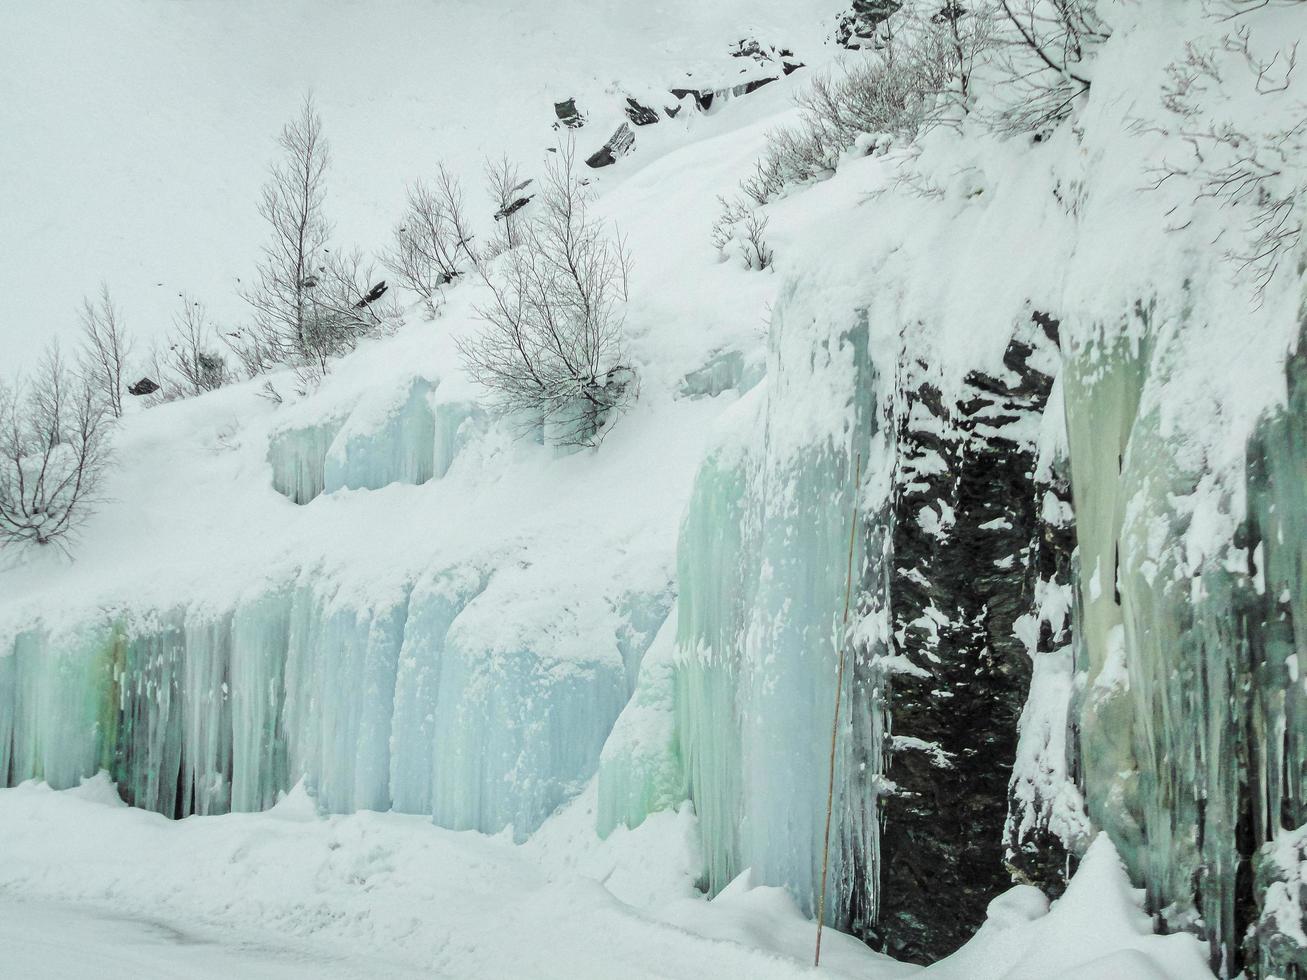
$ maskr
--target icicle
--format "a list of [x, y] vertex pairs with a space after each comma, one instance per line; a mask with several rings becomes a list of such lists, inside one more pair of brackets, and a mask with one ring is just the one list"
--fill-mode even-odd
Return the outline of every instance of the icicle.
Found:
[[423, 484], [435, 475], [436, 422], [431, 407], [432, 385], [423, 379], [415, 379], [401, 400], [388, 405], [357, 407], [333, 441], [324, 461], [323, 492], [330, 493], [343, 488], [377, 489], [392, 483]]

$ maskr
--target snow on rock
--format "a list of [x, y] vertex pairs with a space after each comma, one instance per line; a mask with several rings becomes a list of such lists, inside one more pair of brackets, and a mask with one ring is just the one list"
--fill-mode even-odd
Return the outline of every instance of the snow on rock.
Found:
[[950, 980], [1041, 980], [1049, 977], [1108, 980], [1196, 980], [1209, 974], [1204, 946], [1190, 935], [1154, 936], [1151, 919], [1142, 907], [1142, 894], [1131, 886], [1124, 866], [1106, 835], [1100, 835], [1088, 848], [1064, 895], [1051, 905], [1037, 889], [1019, 885], [990, 902], [985, 923], [973, 939], [951, 957], [926, 969], [922, 977]]
[[[979, 922], [1005, 855], [1019, 874], [1055, 885], [1066, 853], [1084, 848], [1091, 828], [1107, 830], [1166, 930], [1190, 930], [1210, 942], [1214, 962], [1230, 975], [1259, 954], [1244, 942], [1257, 915], [1245, 829], [1261, 844], [1302, 823], [1300, 686], [1292, 680], [1301, 614], [1299, 495], [1301, 351], [1285, 364], [1300, 328], [1301, 273], [1287, 257], [1263, 291], [1219, 248], [1231, 214], [1182, 181], [1151, 192], [1146, 178], [1181, 148], [1163, 108], [1168, 62], [1184, 60], [1195, 37], [1219, 47], [1224, 26], [1196, 10], [1118, 9], [1083, 108], [1045, 139], [1001, 139], [973, 126], [935, 128], [911, 150], [843, 161], [834, 177], [769, 204], [769, 236], [786, 281], [773, 312], [767, 379], [749, 396], [752, 421], [728, 420], [701, 471], [682, 532], [678, 723], [712, 888], [722, 888], [743, 866], [812, 907], [824, 765], [811, 734], [830, 724], [842, 564], [834, 526], [847, 505], [848, 464], [860, 451], [869, 464], [860, 498], [858, 621], [845, 728], [839, 733], [831, 906], [845, 923], [903, 956], [925, 960], [949, 951]], [[1301, 13], [1275, 6], [1257, 23], [1263, 37], [1300, 34]], [[955, 761], [946, 791], [924, 746], [936, 746]], [[1062, 464], [1049, 459], [1048, 428], [1065, 420]], [[880, 794], [883, 831], [859, 809]], [[982, 853], [1001, 837], [1010, 802], [1008, 853]], [[867, 361], [853, 373], [830, 369], [843, 355]], [[939, 889], [954, 874], [983, 888]]]

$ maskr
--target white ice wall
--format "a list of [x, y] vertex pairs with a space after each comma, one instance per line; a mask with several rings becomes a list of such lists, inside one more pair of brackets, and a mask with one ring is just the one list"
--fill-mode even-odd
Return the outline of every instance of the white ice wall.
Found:
[[[10, 783], [37, 777], [63, 789], [107, 767], [131, 802], [175, 816], [265, 808], [302, 776], [323, 810], [395, 809], [429, 813], [443, 826], [494, 832], [510, 827], [523, 838], [594, 776], [603, 744], [630, 693], [624, 647], [638, 664], [651, 637], [649, 610], [667, 609], [661, 594], [605, 598], [513, 566], [492, 574], [473, 566], [453, 566], [364, 605], [310, 574], [226, 612], [180, 607], [163, 614], [121, 615], [53, 636], [40, 628], [21, 632], [0, 658], [0, 760]], [[562, 618], [540, 635], [537, 613], [556, 604]]]

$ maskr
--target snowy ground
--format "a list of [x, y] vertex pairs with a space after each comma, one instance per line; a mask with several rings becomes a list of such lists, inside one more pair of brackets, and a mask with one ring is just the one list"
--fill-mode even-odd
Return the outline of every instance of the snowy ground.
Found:
[[[702, 977], [782, 978], [817, 975], [810, 965], [813, 928], [781, 888], [751, 887], [747, 873], [710, 903], [696, 892], [693, 817], [690, 811], [657, 814], [636, 831], [619, 831], [602, 844], [593, 836], [593, 788], [522, 846], [499, 837], [441, 830], [418, 816], [370, 813], [322, 818], [299, 788], [268, 813], [196, 817], [177, 822], [121, 805], [108, 781], [99, 776], [77, 789], [57, 793], [35, 783], [0, 792], [0, 975], [30, 977], [131, 977], [166, 972], [187, 977], [531, 977], [535, 978]], [[1155, 937], [1105, 839], [1090, 852], [1068, 895], [1051, 909], [1037, 890], [1018, 886], [994, 902], [982, 933], [958, 953], [921, 974], [934, 980], [1195, 978], [1207, 975], [1197, 941], [1185, 936]], [[875, 954], [852, 938], [829, 930], [824, 937], [821, 976], [890, 980], [923, 972]]]
[[[5, 969], [13, 976], [44, 977], [50, 980], [72, 980], [92, 976], [107, 980], [127, 980], [152, 975], [173, 975], [205, 980], [237, 976], [256, 980], [359, 977], [369, 975], [366, 963], [290, 949], [283, 944], [274, 946], [226, 933], [204, 934], [182, 931], [159, 921], [124, 915], [100, 908], [34, 902], [0, 901], [0, 945], [5, 951]], [[388, 963], [387, 975], [398, 977], [426, 975]]]
[[[0, 913], [21, 907], [19, 919], [1, 916], [0, 937], [22, 936], [18, 964], [30, 963], [29, 977], [73, 974], [94, 948], [124, 977], [143, 966], [187, 965], [183, 975], [232, 975], [226, 969], [252, 967], [251, 975], [399, 976], [668, 977], [726, 976], [789, 977], [804, 972], [814, 932], [780, 889], [740, 890], [709, 903], [695, 896], [690, 814], [661, 814], [635, 833], [619, 833], [602, 846], [594, 839], [587, 797], [523, 847], [501, 838], [446, 831], [419, 817], [369, 813], [319, 819], [306, 795], [293, 794], [267, 814], [193, 818], [176, 823], [117, 803], [108, 784], [98, 779], [79, 790], [57, 793], [31, 784], [0, 793]], [[916, 970], [881, 958], [850, 938], [833, 933], [826, 940], [827, 965], [835, 976], [898, 977]]]

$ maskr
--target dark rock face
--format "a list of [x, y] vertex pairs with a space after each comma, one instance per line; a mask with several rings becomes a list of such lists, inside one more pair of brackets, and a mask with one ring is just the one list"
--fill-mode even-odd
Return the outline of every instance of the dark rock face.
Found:
[[[707, 113], [716, 102], [727, 98], [747, 95], [778, 79], [781, 75], [773, 75], [753, 79], [720, 89], [701, 89], [675, 88], [670, 90], [671, 94], [679, 100], [688, 96], [692, 98], [698, 111]], [[785, 70], [783, 74], [788, 74], [802, 66], [796, 64]]]
[[[1074, 555], [1076, 543], [1068, 458], [1064, 447], [1044, 468], [1035, 470], [1036, 533], [1028, 568], [1035, 576], [1037, 635], [1034, 656], [1056, 656], [1071, 660], [1073, 618], [1069, 602], [1050, 602], [1045, 608], [1038, 599], [1041, 592], [1047, 595], [1058, 589], [1064, 597], [1074, 593]], [[1045, 796], [1054, 788], [1044, 784], [1032, 784], [1029, 797], [1019, 793], [1016, 774], [1009, 787], [1007, 824], [1005, 830], [1005, 864], [1012, 879], [1038, 887], [1051, 897], [1058, 897], [1065, 888], [1067, 872], [1075, 863], [1066, 843], [1050, 825], [1050, 816], [1057, 803]], [[1059, 339], [1059, 321], [1036, 310], [1031, 319], [1055, 347]], [[1076, 759], [1062, 759], [1068, 773], [1074, 773]], [[1067, 740], [1072, 747], [1078, 743], [1073, 739]]]
[[363, 309], [377, 301], [386, 293], [388, 288], [386, 282], [383, 280], [371, 287], [368, 291], [355, 305], [355, 309]]
[[568, 128], [579, 128], [585, 123], [585, 117], [579, 112], [574, 98], [570, 98], [554, 104], [557, 121], [556, 126], [560, 124]]
[[642, 104], [636, 99], [629, 97], [626, 99], [627, 105], [625, 111], [631, 122], [638, 126], [650, 125], [659, 122], [659, 117], [657, 111]]
[[781, 64], [783, 74], [787, 75], [804, 66], [801, 62], [796, 61], [792, 50], [773, 46], [765, 46], [753, 38], [746, 38], [738, 41], [731, 51], [732, 57], [750, 60], [761, 65]]
[[635, 136], [628, 123], [622, 123], [605, 144], [585, 161], [590, 168], [601, 168], [611, 165], [634, 148], [635, 142]]
[[757, 61], [769, 60], [770, 55], [756, 39], [746, 38], [738, 41], [735, 48], [731, 52], [731, 57], [748, 58]]
[[[1066, 843], [1049, 825], [1047, 815], [1055, 801], [1040, 797], [1037, 787], [1034, 801], [1018, 798], [1015, 779], [1009, 788], [1007, 825], [1005, 829], [1005, 864], [1013, 880], [1036, 886], [1053, 898], [1059, 897], [1065, 888], [1068, 872], [1076, 865]], [[1075, 549], [1074, 523], [1072, 519], [1070, 484], [1064, 460], [1060, 460], [1048, 480], [1036, 480], [1036, 500], [1056, 500], [1056, 507], [1044, 509], [1039, 518], [1032, 563], [1037, 579], [1037, 588], [1062, 587], [1073, 582], [1072, 560]], [[1058, 616], [1039, 614], [1036, 655], [1068, 653], [1072, 642], [1070, 610]], [[1077, 742], [1072, 738], [1067, 740], [1072, 752]], [[1074, 773], [1074, 757], [1069, 768]]]
[[925, 363], [905, 364], [897, 411], [898, 455], [891, 549], [890, 613], [898, 666], [887, 676], [885, 696], [889, 718], [885, 772], [892, 789], [883, 797], [879, 916], [867, 931], [876, 946], [901, 959], [924, 963], [954, 951], [980, 927], [988, 901], [1011, 884], [1002, 853], [1010, 775], [1017, 742], [1017, 724], [1028, 692], [1031, 660], [1018, 634], [1017, 619], [1031, 613], [1041, 561], [1061, 562], [1064, 540], [1041, 553], [1040, 500], [1029, 421], [1043, 412], [1054, 379], [1032, 363], [1032, 354], [1056, 350], [1055, 333], [1034, 321], [1019, 329], [1003, 358], [1006, 371], [996, 377], [974, 371], [965, 381], [969, 394], [958, 404], [947, 404], [926, 377]]
[[841, 15], [835, 31], [836, 42], [843, 47], [855, 50], [874, 46], [877, 27], [903, 6], [901, 0], [853, 0], [850, 10]]
[[130, 395], [137, 396], [144, 396], [156, 392], [160, 389], [160, 385], [148, 377], [144, 377], [127, 388]]
[[735, 86], [731, 90], [732, 96], [740, 96], [749, 94], [770, 83], [777, 80], [777, 76], [770, 76], [745, 82]]
[[696, 108], [702, 112], [708, 111], [713, 104], [714, 94], [713, 90], [704, 90], [685, 88], [674, 88], [669, 90], [678, 101], [688, 96], [693, 98]]

